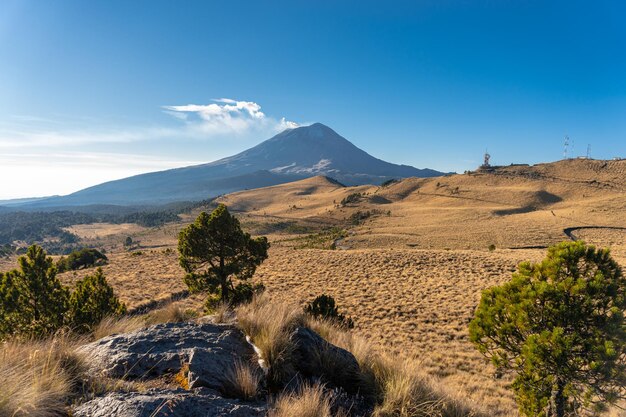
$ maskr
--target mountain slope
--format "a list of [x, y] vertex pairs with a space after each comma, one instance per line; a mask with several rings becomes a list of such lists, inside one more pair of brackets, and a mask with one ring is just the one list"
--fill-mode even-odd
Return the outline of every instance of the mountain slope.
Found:
[[371, 183], [377, 184], [391, 178], [439, 176], [441, 172], [385, 162], [366, 153], [325, 125], [317, 123], [309, 126], [286, 130], [254, 147], [238, 154], [211, 163], [139, 175], [90, 187], [67, 196], [44, 199], [32, 204], [40, 207], [97, 204], [116, 204], [125, 205], [154, 204], [186, 200], [199, 200], [240, 190], [274, 185], [319, 175], [329, 176], [347, 185], [355, 185]]
[[[352, 229], [341, 245], [352, 248], [387, 248], [456, 249], [486, 250], [492, 244], [501, 249], [543, 248], [564, 240], [579, 239], [603, 247], [611, 247], [614, 256], [622, 262], [626, 262], [626, 165], [626, 161], [565, 160], [534, 165], [506, 166], [437, 178], [408, 178], [383, 186], [364, 185], [352, 187], [341, 187], [322, 176], [255, 190], [241, 191], [220, 197], [218, 201], [256, 221], [271, 219], [276, 222], [301, 221], [305, 224], [312, 220], [329, 225], [339, 224]], [[367, 214], [360, 220], [356, 213]]]
[[373, 157], [350, 142], [325, 125], [317, 123], [310, 126], [287, 130], [256, 146], [237, 155], [208, 164], [208, 166], [228, 166], [238, 170], [250, 166], [282, 174], [293, 174], [306, 176], [325, 175], [332, 177], [347, 185], [364, 184], [370, 182], [379, 182], [381, 178], [396, 177], [428, 177], [441, 175], [443, 173], [428, 169], [419, 169], [409, 166], [392, 164]]

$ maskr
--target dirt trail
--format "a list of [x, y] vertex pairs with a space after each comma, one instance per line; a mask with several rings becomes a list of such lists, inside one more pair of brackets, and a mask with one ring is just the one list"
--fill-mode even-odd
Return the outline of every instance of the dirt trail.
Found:
[[571, 240], [576, 241], [579, 239], [572, 233], [577, 230], [590, 229], [598, 229], [611, 230], [626, 231], [626, 227], [608, 226], [580, 226], [578, 227], [571, 227], [563, 229], [563, 231]]

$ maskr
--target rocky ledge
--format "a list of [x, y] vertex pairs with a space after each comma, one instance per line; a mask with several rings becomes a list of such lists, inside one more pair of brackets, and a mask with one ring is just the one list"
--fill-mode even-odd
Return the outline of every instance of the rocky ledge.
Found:
[[[249, 417], [265, 416], [268, 411], [268, 391], [272, 388], [261, 378], [259, 395], [253, 400], [237, 399], [230, 387], [229, 377], [238, 364], [245, 363], [260, 375], [266, 375], [267, 370], [262, 370], [258, 365], [258, 357], [239, 329], [232, 325], [194, 322], [160, 324], [131, 333], [112, 335], [86, 345], [80, 349], [87, 357], [92, 377], [114, 381], [141, 381], [143, 389], [119, 391], [114, 388], [108, 392], [75, 406], [72, 415], [76, 417], [105, 417], [226, 416]], [[314, 332], [304, 328], [297, 328], [291, 336], [294, 348], [291, 367], [293, 373], [284, 389], [291, 390], [300, 382], [322, 382], [336, 397], [337, 403], [350, 410], [349, 415], [364, 415], [368, 407], [359, 398], [359, 365], [352, 354], [327, 342]], [[325, 376], [321, 370], [329, 368], [319, 360], [332, 363], [332, 375]]]

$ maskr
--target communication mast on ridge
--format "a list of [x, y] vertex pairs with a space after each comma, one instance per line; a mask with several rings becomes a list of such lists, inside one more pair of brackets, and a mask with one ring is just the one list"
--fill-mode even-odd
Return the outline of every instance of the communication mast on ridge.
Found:
[[564, 146], [564, 154], [563, 152], [564, 159], [568, 159], [568, 151], [570, 143], [569, 136], [566, 135], [565, 137]]
[[588, 159], [590, 159], [591, 147], [590, 143], [589, 145], [588, 143], [586, 157]]
[[482, 167], [485, 168], [489, 168], [490, 166], [490, 154], [489, 154], [486, 149], [484, 156], [484, 161]]

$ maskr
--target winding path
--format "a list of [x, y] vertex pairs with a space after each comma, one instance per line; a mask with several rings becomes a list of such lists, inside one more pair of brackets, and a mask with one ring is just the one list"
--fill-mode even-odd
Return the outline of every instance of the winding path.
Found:
[[580, 226], [578, 227], [571, 227], [563, 229], [563, 231], [567, 237], [574, 241], [577, 241], [578, 239], [574, 234], [573, 232], [577, 230], [590, 229], [604, 229], [615, 230], [626, 231], [626, 227], [608, 226]]

